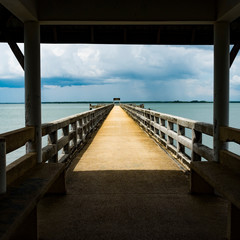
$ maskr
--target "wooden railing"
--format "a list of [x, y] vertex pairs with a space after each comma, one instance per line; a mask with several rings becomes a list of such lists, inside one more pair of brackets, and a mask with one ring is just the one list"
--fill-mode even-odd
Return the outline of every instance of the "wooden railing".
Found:
[[[238, 174], [240, 174], [240, 156], [230, 151], [225, 149], [226, 150], [220, 150], [220, 163], [224, 165], [231, 169]], [[221, 127], [220, 130], [220, 140], [223, 142], [230, 142], [237, 143], [239, 148], [240, 140], [240, 129], [238, 129], [230, 127]]]
[[[204, 134], [211, 137], [213, 136], [213, 125], [207, 123], [199, 122], [188, 119], [175, 116], [133, 106], [122, 104], [121, 106], [143, 129], [149, 133], [178, 159], [182, 164], [189, 166], [191, 161], [199, 161], [203, 158], [209, 161], [213, 161], [213, 149], [203, 144], [202, 139]], [[187, 129], [189, 129], [191, 133], [187, 134]], [[186, 151], [187, 148], [189, 151]], [[190, 154], [186, 153], [190, 152]]]
[[[69, 155], [82, 146], [89, 134], [91, 132], [95, 129], [99, 122], [106, 118], [113, 106], [113, 103], [96, 109], [78, 114], [42, 125], [42, 136], [48, 136], [48, 143], [42, 150], [42, 162], [63, 162], [68, 159]], [[6, 186], [21, 176], [32, 167], [37, 164], [36, 157], [36, 153], [28, 153], [22, 156], [12, 163], [6, 166], [6, 154], [7, 154], [16, 150], [23, 146], [30, 141], [34, 141], [35, 135], [35, 127], [27, 127], [2, 134], [0, 134], [0, 193], [6, 192]], [[58, 151], [62, 151], [61, 155]], [[62, 133], [58, 134], [60, 130]]]
[[[69, 154], [73, 152], [78, 146], [85, 142], [87, 135], [96, 127], [98, 123], [106, 117], [114, 105], [108, 105], [106, 106], [100, 107], [90, 111], [85, 112], [65, 118], [42, 125], [42, 136], [48, 135], [48, 144], [43, 149], [42, 156], [43, 154], [43, 162], [49, 161], [50, 162], [62, 162], [66, 160], [69, 156]], [[62, 134], [58, 137], [58, 131], [61, 130]], [[63, 153], [59, 154], [59, 152], [61, 149]]]
[[23, 146], [30, 141], [34, 141], [35, 133], [35, 127], [26, 127], [24, 128], [8, 132], [0, 135], [0, 179], [0, 193], [6, 192], [6, 186], [12, 182], [19, 177], [36, 164], [36, 153], [28, 153], [18, 159], [12, 164], [6, 167], [6, 154], [7, 154]]

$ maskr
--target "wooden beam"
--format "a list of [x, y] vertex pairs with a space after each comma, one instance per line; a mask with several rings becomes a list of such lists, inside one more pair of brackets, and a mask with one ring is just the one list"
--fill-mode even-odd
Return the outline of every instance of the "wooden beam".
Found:
[[220, 0], [218, 1], [217, 12], [217, 21], [222, 21], [231, 22], [238, 18], [240, 15], [240, 0], [234, 0], [228, 1], [224, 0]]
[[0, 0], [0, 3], [12, 13], [19, 19], [23, 22], [30, 21], [37, 21], [37, 1], [27, 0], [23, 1], [19, 0]]
[[177, 24], [185, 22], [189, 24], [198, 23], [206, 23], [204, 24], [213, 23], [216, 19], [216, 8], [215, 0], [203, 0], [199, 1], [185, 0], [181, 1], [177, 0], [166, 1], [146, 0], [137, 1], [139, 0], [120, 1], [117, 5], [114, 1], [106, 0], [101, 1], [101, 4], [98, 0], [84, 1], [70, 0], [66, 1], [52, 0], [43, 0], [37, 1], [38, 5], [38, 17], [40, 24], [44, 25], [67, 24], [90, 24], [95, 25], [101, 22], [101, 24], [118, 24], [137, 25], [144, 24], [148, 25], [153, 22], [157, 24], [161, 23], [164, 24]]
[[230, 66], [231, 68], [232, 64], [234, 61], [239, 51], [240, 47], [240, 42], [236, 42], [238, 43], [234, 44], [233, 48], [231, 49], [230, 56]]
[[8, 45], [9, 45], [16, 58], [20, 64], [23, 70], [24, 70], [24, 56], [17, 44], [13, 41], [8, 41]]

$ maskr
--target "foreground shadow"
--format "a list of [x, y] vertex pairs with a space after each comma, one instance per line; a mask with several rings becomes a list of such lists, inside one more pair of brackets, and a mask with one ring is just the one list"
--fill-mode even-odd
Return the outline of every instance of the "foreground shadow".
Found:
[[224, 239], [226, 232], [226, 210], [227, 206], [225, 201], [219, 198], [212, 196], [193, 196], [188, 193], [188, 178], [180, 171], [172, 171], [168, 170], [158, 171], [129, 171], [69, 171], [67, 181], [68, 194], [64, 197], [60, 196], [49, 196], [43, 199], [39, 205], [39, 230], [40, 239], [142, 239], [219, 239]]

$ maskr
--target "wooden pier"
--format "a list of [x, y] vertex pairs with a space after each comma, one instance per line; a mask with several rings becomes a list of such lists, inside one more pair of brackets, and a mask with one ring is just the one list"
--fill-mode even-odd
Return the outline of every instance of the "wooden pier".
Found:
[[38, 218], [39, 240], [62, 239], [162, 239], [200, 239], [222, 240], [226, 236], [227, 214], [227, 202], [221, 198], [214, 196], [195, 196], [189, 194], [189, 177], [179, 167], [176, 162], [149, 137], [119, 106], [115, 106], [97, 133], [74, 160], [67, 172], [66, 179], [67, 194], [64, 196], [50, 195], [41, 200], [38, 206]]

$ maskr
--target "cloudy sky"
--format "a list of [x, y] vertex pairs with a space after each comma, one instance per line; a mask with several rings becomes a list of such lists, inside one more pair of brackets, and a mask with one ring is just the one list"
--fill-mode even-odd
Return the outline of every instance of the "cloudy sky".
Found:
[[[114, 97], [120, 97], [124, 101], [148, 101], [181, 100], [213, 100], [213, 46], [173, 46], [109, 45], [41, 45], [41, 55], [42, 101], [110, 101]], [[7, 44], [0, 44], [0, 102], [24, 102], [24, 73]], [[237, 57], [231, 68], [231, 89], [230, 94], [231, 100], [240, 100], [240, 57]], [[23, 45], [20, 43], [19, 47], [23, 50]]]

